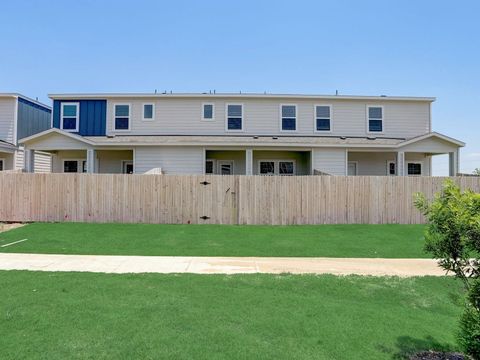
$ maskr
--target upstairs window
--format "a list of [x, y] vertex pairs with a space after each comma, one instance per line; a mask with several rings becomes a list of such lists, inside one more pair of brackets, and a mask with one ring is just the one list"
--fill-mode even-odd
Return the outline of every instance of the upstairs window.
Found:
[[281, 108], [281, 130], [284, 131], [295, 131], [296, 129], [296, 105], [282, 105]]
[[369, 107], [367, 108], [368, 114], [368, 131], [371, 132], [382, 132], [383, 130], [383, 107]]
[[232, 131], [242, 131], [243, 129], [243, 105], [239, 104], [228, 104], [227, 107], [227, 130]]
[[61, 129], [70, 132], [79, 132], [79, 103], [61, 103]]
[[146, 121], [150, 121], [154, 120], [154, 104], [150, 104], [143, 104], [143, 120]]
[[203, 104], [202, 109], [202, 120], [213, 120], [214, 118], [214, 105], [209, 103], [210, 104]]
[[131, 128], [129, 127], [130, 121], [130, 105], [128, 104], [116, 104], [114, 107], [114, 116], [115, 114], [114, 123], [114, 130], [128, 130]]
[[316, 106], [315, 107], [315, 126], [316, 131], [331, 131], [331, 106], [327, 105], [318, 105]]

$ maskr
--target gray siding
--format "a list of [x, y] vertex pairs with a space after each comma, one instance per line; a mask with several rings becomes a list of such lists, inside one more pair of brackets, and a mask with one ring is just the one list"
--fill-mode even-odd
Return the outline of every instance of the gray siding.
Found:
[[152, 147], [136, 147], [134, 155], [134, 160], [135, 172], [141, 174], [151, 170], [161, 168], [164, 174], [170, 174], [174, 175], [179, 174], [203, 174], [204, 163], [204, 149], [201, 147], [162, 147], [154, 146]]
[[[384, 107], [384, 132], [376, 136], [390, 137], [409, 138], [428, 133], [430, 129], [430, 102], [384, 100], [386, 101], [345, 100], [344, 99], [324, 101], [289, 99], [256, 99], [250, 98], [231, 100], [219, 98], [212, 99], [207, 97], [203, 99], [160, 99], [156, 98], [134, 99], [108, 99], [107, 108], [107, 134], [156, 135], [220, 135], [231, 134], [254, 135], [287, 135], [367, 136], [367, 105], [380, 105]], [[227, 103], [243, 103], [243, 132], [230, 132], [225, 130], [225, 112]], [[113, 107], [115, 103], [131, 104], [131, 118], [130, 131], [113, 131]], [[314, 105], [332, 105], [331, 132], [315, 132], [314, 125]], [[280, 131], [280, 104], [297, 104], [297, 131], [293, 132]], [[153, 121], [142, 121], [143, 103], [155, 103], [155, 117]], [[214, 120], [206, 121], [202, 119], [202, 104], [206, 102], [214, 104]]]
[[24, 138], [51, 128], [51, 111], [47, 111], [47, 109], [39, 106], [33, 103], [20, 98], [19, 97], [18, 104], [18, 111], [17, 134], [17, 140]]
[[7, 98], [0, 98], [0, 140], [15, 144], [15, 115], [16, 99], [12, 97]]
[[327, 173], [331, 175], [346, 175], [346, 150], [341, 148], [325, 148], [323, 149], [314, 149], [312, 152], [312, 166], [314, 170], [318, 170]]

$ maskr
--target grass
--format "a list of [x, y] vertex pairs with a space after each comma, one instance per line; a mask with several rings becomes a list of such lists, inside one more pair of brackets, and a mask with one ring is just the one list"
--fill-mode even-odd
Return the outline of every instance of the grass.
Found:
[[413, 351], [429, 349], [456, 350], [455, 333], [461, 308], [460, 283], [451, 278], [349, 277], [284, 275], [161, 275], [155, 274], [127, 275], [1, 271], [0, 278], [2, 293], [0, 300], [0, 359], [7, 359], [242, 359], [397, 359]]
[[0, 245], [27, 238], [27, 241], [0, 249], [1, 252], [76, 254], [127, 255], [219, 256], [340, 257], [418, 258], [429, 257], [422, 251], [424, 225], [358, 225], [250, 226], [203, 225], [112, 224], [55, 223], [36, 223], [0, 234]]

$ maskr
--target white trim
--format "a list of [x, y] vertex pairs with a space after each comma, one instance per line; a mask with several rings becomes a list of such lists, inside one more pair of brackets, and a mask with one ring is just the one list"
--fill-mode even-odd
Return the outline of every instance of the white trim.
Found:
[[431, 132], [433, 133], [428, 133], [423, 135], [412, 138], [396, 145], [396, 147], [401, 147], [420, 141], [433, 137], [436, 137], [445, 141], [450, 142], [459, 146], [462, 147], [466, 145], [465, 143], [461, 141], [439, 133], [437, 132]]
[[61, 130], [57, 128], [50, 128], [39, 133], [23, 138], [19, 140], [19, 143], [23, 144], [30, 141], [35, 140], [51, 133], [57, 133], [85, 143], [91, 145], [95, 145], [97, 144], [93, 142], [87, 139], [86, 139], [82, 136], [68, 132], [65, 130]]
[[[203, 102], [201, 108], [201, 120], [204, 121], [210, 122], [215, 120], [215, 103], [211, 102]], [[205, 118], [204, 115], [204, 107], [207, 105], [211, 105], [212, 107], [212, 118]], [[243, 107], [242, 109], [242, 117], [243, 115]], [[242, 120], [242, 128], [243, 126], [243, 118]]]
[[[228, 132], [244, 132], [245, 130], [245, 125], [244, 123], [245, 119], [244, 108], [244, 104], [242, 103], [226, 103], [225, 106], [225, 131]], [[242, 126], [241, 129], [228, 129], [228, 117], [229, 119], [228, 112], [228, 106], [230, 106], [231, 105], [240, 105], [242, 110], [241, 123]]]
[[[405, 160], [405, 175], [410, 176], [423, 176], [424, 171], [423, 170], [423, 162], [421, 161], [411, 161]], [[408, 165], [411, 164], [419, 164], [420, 166], [420, 174], [409, 174], [408, 171]]]
[[136, 171], [136, 150], [135, 146], [132, 150], [133, 154], [132, 153], [133, 165], [134, 174], [138, 173]]
[[[257, 171], [258, 175], [267, 176], [275, 175], [284, 176], [293, 176], [297, 174], [296, 163], [296, 159], [258, 159], [257, 162]], [[279, 163], [282, 162], [292, 162], [293, 164], [293, 174], [280, 174], [279, 171]], [[261, 174], [261, 163], [263, 162], [273, 162], [274, 164], [274, 173], [270, 175], [271, 174]]]
[[[60, 105], [60, 129], [66, 132], [79, 132], [79, 121], [80, 107], [80, 103], [78, 102], [61, 102]], [[63, 122], [64, 114], [63, 116], [64, 109], [64, 105], [75, 105], [76, 107], [76, 113], [75, 117], [71, 116], [66, 116], [66, 117], [71, 119], [75, 118], [75, 129], [64, 129], [63, 126]]]
[[[131, 107], [132, 107], [131, 103], [113, 103], [113, 108], [112, 131], [115, 132], [129, 132], [131, 129]], [[128, 106], [128, 129], [116, 129], [116, 105], [123, 106], [121, 105]], [[118, 116], [123, 118], [126, 116]]]
[[231, 163], [231, 174], [229, 175], [235, 175], [235, 164], [234, 160], [221, 159], [218, 159], [217, 162], [217, 174], [222, 175], [221, 172], [221, 167], [222, 163], [228, 164], [230, 165]]
[[345, 174], [343, 175], [347, 176], [348, 174], [348, 157], [349, 149], [347, 148], [345, 148]]
[[[87, 159], [77, 158], [65, 158], [63, 159], [62, 160], [62, 173], [67, 173], [64, 171], [65, 167], [65, 162], [68, 161], [76, 161], [77, 163], [77, 173], [84, 173], [83, 170], [83, 162], [87, 162]], [[88, 173], [88, 169], [86, 169], [87, 171]], [[87, 165], [88, 167], [88, 164]]]
[[[384, 105], [375, 105], [367, 104], [366, 107], [366, 133], [369, 134], [378, 134], [382, 135], [386, 132], [385, 127], [386, 122], [385, 119], [385, 109]], [[369, 122], [370, 119], [369, 114], [369, 109], [371, 108], [381, 108], [382, 110], [382, 118], [371, 118], [374, 120], [381, 120], [382, 122], [382, 131], [370, 131]]]
[[[359, 172], [359, 162], [357, 161], [348, 161], [347, 164], [347, 174], [345, 175], [350, 176], [358, 176]], [[356, 165], [355, 168], [355, 174], [353, 175], [349, 175], [348, 172], [348, 164], [350, 163], [354, 163]]]
[[[155, 119], [155, 103], [151, 102], [152, 103], [142, 103], [142, 121], [147, 121], [147, 122], [156, 120]], [[145, 118], [145, 106], [147, 105], [151, 105], [152, 107], [152, 118]], [[129, 118], [129, 128], [130, 126], [130, 116]], [[129, 109], [129, 113], [130, 115], [130, 111]]]
[[[291, 133], [299, 132], [298, 131], [298, 108], [297, 104], [294, 104], [283, 103], [279, 104], [279, 128], [280, 132]], [[295, 122], [295, 129], [293, 130], [283, 129], [283, 107], [285, 106], [293, 106], [295, 109], [295, 118], [294, 116]], [[287, 117], [285, 118], [291, 119], [291, 117]]]
[[131, 164], [132, 166], [132, 174], [134, 174], [134, 163], [133, 159], [131, 160], [121, 160], [121, 174], [130, 174], [126, 172], [124, 172], [125, 168], [126, 165]]
[[[320, 134], [328, 133], [332, 133], [333, 131], [333, 104], [322, 104], [318, 103], [313, 105], [313, 125], [314, 133], [322, 133]], [[330, 123], [330, 130], [317, 130], [317, 115], [316, 110], [317, 106], [320, 106], [329, 107], [330, 117], [329, 119]], [[324, 118], [318, 118], [321, 119], [326, 119]]]
[[[397, 176], [398, 171], [396, 163], [396, 161], [392, 160], [387, 160], [386, 163], [386, 175], [389, 176]], [[394, 168], [395, 170], [394, 174], [390, 174], [390, 164], [394, 164]]]

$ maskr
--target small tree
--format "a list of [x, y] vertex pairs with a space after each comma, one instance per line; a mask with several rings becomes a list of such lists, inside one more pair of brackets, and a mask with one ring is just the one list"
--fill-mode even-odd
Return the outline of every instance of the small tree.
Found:
[[431, 254], [435, 259], [439, 259], [439, 265], [448, 272], [453, 272], [463, 283], [467, 291], [467, 297], [465, 303], [465, 310], [460, 323], [460, 330], [459, 339], [465, 351], [475, 359], [480, 359], [480, 261], [479, 257], [480, 251], [480, 195], [468, 190], [462, 192], [459, 187], [448, 179], [440, 193], [436, 195], [433, 201], [429, 202], [423, 194], [416, 194], [415, 205], [425, 216], [428, 224], [425, 234], [425, 250]]
[[474, 175], [476, 175], [480, 176], [480, 168], [476, 168], [473, 172]]

